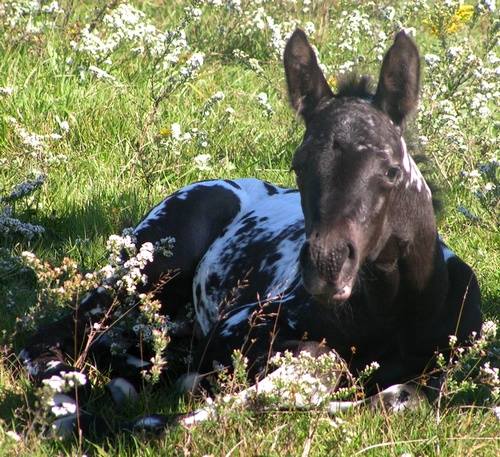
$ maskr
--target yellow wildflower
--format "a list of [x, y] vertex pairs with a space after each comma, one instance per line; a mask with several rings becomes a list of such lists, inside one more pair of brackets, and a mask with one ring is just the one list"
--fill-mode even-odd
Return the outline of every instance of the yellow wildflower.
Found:
[[466, 23], [472, 18], [474, 11], [473, 5], [461, 5], [450, 19], [447, 25], [446, 30], [447, 34], [453, 34], [460, 30], [463, 26]]
[[172, 129], [168, 127], [162, 127], [159, 132], [160, 136], [164, 137], [168, 137], [172, 135]]
[[452, 14], [448, 12], [444, 13], [443, 10], [433, 17], [423, 20], [423, 23], [430, 32], [435, 36], [447, 35], [456, 33], [471, 19], [474, 13], [474, 6], [465, 4], [459, 6], [457, 10]]
[[426, 27], [431, 33], [432, 35], [437, 36], [439, 35], [439, 28], [433, 21], [429, 19], [425, 19], [424, 21], [423, 19], [423, 23]]
[[332, 75], [327, 80], [328, 85], [332, 88], [333, 91], [335, 91], [337, 87], [337, 80], [336, 76]]

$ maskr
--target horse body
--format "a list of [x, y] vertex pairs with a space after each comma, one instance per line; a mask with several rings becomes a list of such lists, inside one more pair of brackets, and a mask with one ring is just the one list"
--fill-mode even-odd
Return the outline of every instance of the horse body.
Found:
[[[179, 190], [157, 205], [133, 231], [139, 245], [172, 237], [176, 240], [171, 257], [158, 255], [142, 270], [149, 280], [141, 287], [144, 292], [153, 290], [174, 323], [184, 320], [189, 302], [195, 306], [195, 328], [188, 328], [188, 336], [195, 339], [195, 357], [188, 369], [204, 376], [221, 366], [230, 367], [233, 351], [239, 349], [248, 358], [250, 379], [265, 375], [271, 355], [279, 350], [301, 351], [306, 345], [334, 349], [348, 362], [355, 373], [376, 360], [380, 365], [370, 384], [380, 388], [414, 379], [430, 368], [436, 351], [447, 349], [450, 334], [463, 344], [473, 331], [480, 332], [481, 321], [479, 288], [473, 271], [447, 248], [437, 234], [431, 192], [408, 151], [402, 133], [405, 118], [417, 105], [419, 85], [419, 55], [414, 43], [401, 31], [384, 59], [376, 93], [369, 92], [363, 79], [340, 87], [336, 96], [329, 88], [304, 33], [299, 30], [292, 35], [284, 52], [285, 69], [291, 103], [305, 123], [306, 131], [292, 161], [298, 189], [286, 189], [255, 179], [219, 180], [196, 183]], [[84, 338], [89, 326], [99, 318], [110, 302], [105, 292], [98, 288], [83, 300], [77, 313], [39, 332], [21, 355], [28, 367], [42, 377], [50, 375], [55, 367], [52, 361], [78, 347], [74, 340]], [[122, 348], [120, 369], [126, 366], [137, 372], [150, 364], [142, 349], [131, 343]], [[102, 337], [94, 350], [108, 352], [111, 342]], [[168, 272], [176, 272], [169, 281], [162, 281]], [[57, 347], [58, 357], [45, 356]]]

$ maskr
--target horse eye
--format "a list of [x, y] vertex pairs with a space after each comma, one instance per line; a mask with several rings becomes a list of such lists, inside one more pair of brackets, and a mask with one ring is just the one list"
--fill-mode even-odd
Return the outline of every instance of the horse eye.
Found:
[[390, 167], [386, 172], [385, 176], [391, 181], [393, 181], [399, 176], [400, 168], [398, 167]]

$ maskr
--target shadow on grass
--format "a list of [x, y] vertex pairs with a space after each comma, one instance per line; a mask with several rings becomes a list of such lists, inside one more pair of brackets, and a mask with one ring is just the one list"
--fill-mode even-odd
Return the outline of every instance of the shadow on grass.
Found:
[[130, 191], [121, 193], [117, 195], [112, 193], [100, 195], [94, 193], [84, 202], [71, 201], [69, 205], [56, 208], [52, 212], [31, 214], [27, 212], [19, 214], [20, 220], [29, 220], [41, 225], [45, 228], [45, 233], [38, 239], [33, 247], [40, 255], [52, 261], [56, 261], [67, 256], [77, 261], [82, 269], [92, 268], [96, 266], [95, 262], [103, 254], [107, 237], [114, 233], [120, 233], [124, 228], [136, 225], [145, 213], [145, 206], [142, 198], [138, 193]]

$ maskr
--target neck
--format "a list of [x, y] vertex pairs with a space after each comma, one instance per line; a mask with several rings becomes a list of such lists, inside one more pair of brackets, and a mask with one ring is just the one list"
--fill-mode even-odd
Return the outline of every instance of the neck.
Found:
[[445, 265], [437, 245], [437, 232], [431, 192], [420, 171], [408, 152], [404, 141], [402, 138], [402, 165], [404, 176], [398, 189], [394, 194], [389, 206], [390, 212], [388, 220], [392, 221], [390, 230], [392, 234], [385, 243], [374, 263], [387, 286], [385, 297], [391, 296], [395, 299], [400, 290], [409, 291], [416, 300], [427, 295], [427, 291], [434, 288], [433, 284], [436, 280], [445, 280], [446, 276]]
[[[423, 291], [433, 273], [435, 261], [437, 232], [431, 191], [420, 171], [407, 149], [404, 138], [401, 138], [402, 154], [402, 163], [404, 176], [401, 185], [401, 193], [397, 199], [400, 207], [396, 208], [397, 214], [404, 214], [406, 220], [399, 219], [398, 224], [401, 234], [400, 238], [407, 248], [402, 256], [403, 278], [416, 292]], [[412, 217], [408, 218], [409, 213]]]

